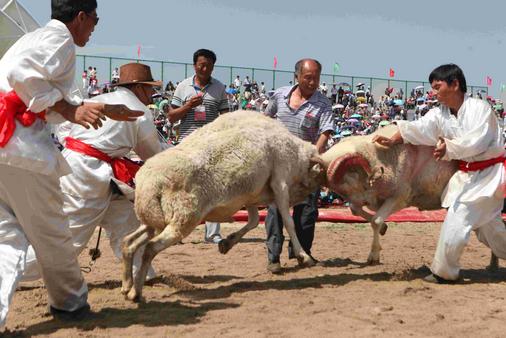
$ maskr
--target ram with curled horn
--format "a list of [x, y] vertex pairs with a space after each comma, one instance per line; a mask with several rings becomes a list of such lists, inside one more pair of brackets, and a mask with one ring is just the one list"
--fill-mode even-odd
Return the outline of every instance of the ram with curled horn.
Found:
[[379, 234], [384, 234], [387, 228], [385, 221], [389, 215], [406, 207], [413, 206], [421, 210], [433, 210], [441, 208], [441, 197], [448, 182], [457, 169], [457, 163], [445, 161], [436, 161], [433, 156], [433, 147], [404, 144], [400, 144], [390, 148], [386, 148], [371, 142], [375, 134], [390, 136], [396, 132], [398, 126], [392, 125], [380, 129], [373, 134], [364, 136], [352, 136], [345, 139], [335, 145], [322, 155], [323, 164], [327, 172], [328, 187], [349, 201], [352, 214], [362, 217], [371, 223], [374, 235], [370, 253], [368, 259], [368, 264], [377, 264], [380, 260], [380, 251]]

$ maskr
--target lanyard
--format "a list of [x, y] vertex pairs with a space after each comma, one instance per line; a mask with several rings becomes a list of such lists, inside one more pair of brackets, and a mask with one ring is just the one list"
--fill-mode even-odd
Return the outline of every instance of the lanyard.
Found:
[[195, 91], [197, 95], [202, 92], [203, 96], [206, 94], [206, 90], [209, 85], [210, 85], [211, 81], [211, 79], [210, 79], [208, 84], [207, 84], [202, 88], [198, 87], [195, 83], [195, 76], [192, 81], [192, 84]]

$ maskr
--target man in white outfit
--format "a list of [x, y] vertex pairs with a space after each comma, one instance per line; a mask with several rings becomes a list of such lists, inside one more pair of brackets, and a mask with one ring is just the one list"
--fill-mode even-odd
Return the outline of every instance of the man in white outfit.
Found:
[[453, 63], [436, 68], [429, 76], [429, 81], [442, 107], [433, 108], [417, 121], [397, 121], [399, 131], [390, 138], [377, 136], [372, 140], [387, 147], [404, 142], [419, 145], [435, 146], [434, 155], [437, 160], [459, 160], [459, 169], [451, 178], [442, 197], [442, 206], [449, 210], [442, 226], [438, 243], [431, 269], [432, 273], [424, 279], [429, 282], [440, 283], [452, 283], [459, 279], [459, 261], [473, 229], [481, 242], [488, 246], [497, 257], [506, 259], [506, 229], [501, 218], [501, 210], [503, 205], [505, 172], [504, 165], [504, 143], [499, 122], [488, 103], [482, 100], [466, 97], [467, 86], [463, 71]]
[[144, 113], [130, 110], [123, 105], [107, 106], [101, 103], [83, 103], [76, 94], [78, 90], [74, 84], [75, 76], [75, 45], [82, 47], [86, 44], [98, 21], [96, 0], [52, 0], [52, 20], [46, 26], [24, 36], [9, 49], [0, 61], [0, 328], [4, 325], [14, 290], [24, 271], [26, 253], [29, 243], [33, 246], [38, 258], [41, 274], [47, 289], [51, 313], [56, 317], [64, 320], [80, 319], [90, 312], [87, 300], [87, 289], [78, 264], [67, 219], [63, 211], [63, 198], [59, 183], [61, 177], [72, 171], [52, 141], [45, 121], [65, 120], [86, 126], [100, 127], [105, 116], [125, 121], [134, 119]]
[[[133, 150], [143, 162], [162, 150], [150, 110], [146, 106], [152, 102], [153, 86], [162, 86], [162, 81], [153, 81], [149, 66], [138, 63], [131, 63], [122, 66], [116, 91], [94, 97], [91, 101], [109, 104], [124, 104], [130, 109], [144, 112], [144, 116], [140, 117], [134, 122], [124, 122], [107, 119], [99, 130], [87, 129], [75, 124], [62, 124], [57, 132], [58, 139], [66, 146], [62, 153], [72, 169], [72, 174], [62, 177], [60, 181], [64, 199], [64, 212], [69, 218], [69, 223], [76, 252], [80, 254], [86, 247], [97, 226], [101, 226], [107, 232], [111, 247], [118, 259], [122, 259], [121, 247], [122, 241], [126, 234], [138, 228], [140, 224], [136, 217], [131, 199], [134, 190], [128, 186], [129, 177], [123, 182], [117, 178], [111, 164], [99, 158], [121, 159]], [[25, 281], [39, 278], [36, 260], [33, 250], [29, 250], [26, 259], [27, 263], [23, 280]], [[134, 273], [141, 264], [142, 251], [134, 258]], [[151, 268], [149, 277], [154, 277], [154, 272]], [[133, 166], [135, 172], [139, 167]]]

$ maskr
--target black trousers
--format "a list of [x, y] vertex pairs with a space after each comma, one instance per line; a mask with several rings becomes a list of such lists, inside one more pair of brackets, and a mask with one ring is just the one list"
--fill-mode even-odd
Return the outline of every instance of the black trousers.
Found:
[[[293, 216], [297, 237], [303, 249], [309, 254], [311, 254], [311, 249], [314, 236], [315, 224], [318, 217], [318, 211], [317, 204], [319, 193], [319, 189], [307, 197], [304, 202], [293, 207]], [[275, 263], [279, 262], [284, 240], [283, 229], [283, 222], [280, 214], [277, 208], [269, 206], [265, 222], [267, 237], [266, 244], [268, 251], [268, 260]], [[290, 241], [288, 251], [290, 257], [292, 249]]]

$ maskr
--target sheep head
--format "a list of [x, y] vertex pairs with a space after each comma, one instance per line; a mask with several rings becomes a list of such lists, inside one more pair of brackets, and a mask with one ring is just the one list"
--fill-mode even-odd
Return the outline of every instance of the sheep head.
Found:
[[[377, 170], [372, 170], [368, 160], [359, 153], [347, 153], [333, 160], [330, 164], [327, 170], [327, 177], [328, 187], [338, 193], [348, 195], [356, 190], [366, 190], [367, 188], [364, 183], [371, 184], [371, 180], [377, 179], [378, 174]], [[360, 179], [365, 175], [369, 179], [367, 180]]]

